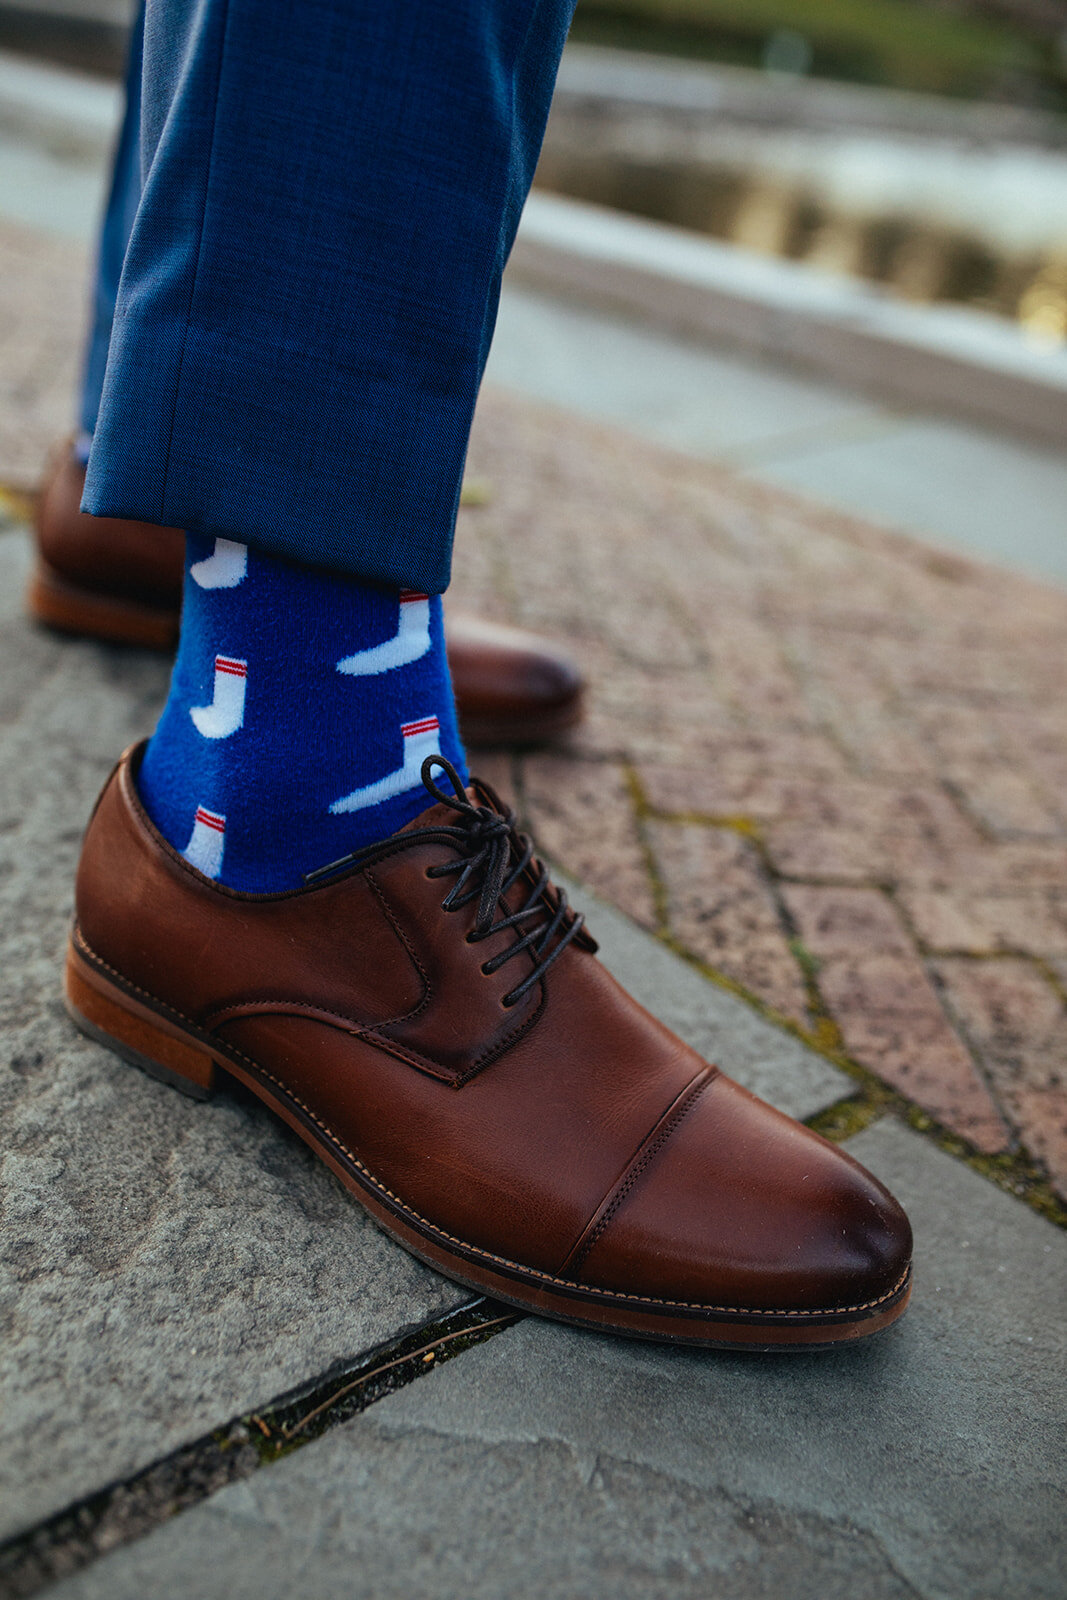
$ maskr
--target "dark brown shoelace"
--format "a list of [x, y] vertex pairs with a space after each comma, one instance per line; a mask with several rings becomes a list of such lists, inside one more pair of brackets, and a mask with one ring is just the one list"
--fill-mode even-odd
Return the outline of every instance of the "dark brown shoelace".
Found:
[[[546, 972], [583, 928], [585, 916], [569, 906], [565, 893], [551, 884], [549, 873], [535, 855], [532, 839], [518, 831], [515, 816], [509, 809], [503, 813], [471, 802], [454, 767], [444, 758], [435, 754], [425, 759], [421, 771], [423, 784], [436, 801], [458, 814], [456, 826], [432, 829], [434, 836], [447, 835], [461, 852], [461, 858], [426, 869], [428, 877], [458, 876], [441, 905], [449, 913], [478, 900], [474, 929], [466, 937], [473, 944], [514, 928], [521, 936], [482, 965], [482, 972], [489, 976], [527, 949], [534, 960], [530, 972], [502, 998], [504, 1006], [513, 1006]], [[519, 910], [509, 912], [504, 898], [531, 867], [534, 877], [529, 895]], [[439, 786], [433, 775], [436, 768], [444, 772], [455, 791], [450, 794]], [[550, 890], [558, 897], [554, 908], [546, 897]]]
[[[512, 928], [520, 934], [509, 946], [484, 963], [481, 970], [487, 977], [523, 951], [530, 950], [534, 965], [524, 979], [502, 998], [508, 1008], [516, 1004], [581, 932], [583, 945], [595, 952], [597, 943], [584, 928], [585, 916], [570, 907], [565, 893], [552, 884], [547, 870], [537, 858], [530, 837], [519, 832], [513, 811], [472, 804], [454, 767], [441, 755], [431, 755], [422, 763], [421, 780], [433, 800], [458, 814], [458, 824], [408, 831], [385, 843], [409, 845], [428, 839], [448, 839], [460, 851], [460, 859], [426, 869], [430, 877], [458, 876], [442, 904], [443, 911], [452, 912], [479, 899], [474, 928], [466, 937], [474, 944]], [[375, 843], [303, 875], [305, 884], [312, 885], [341, 870], [376, 858], [383, 846]], [[510, 913], [503, 899], [531, 868], [533, 877], [531, 892], [519, 910]], [[454, 792], [442, 789], [433, 778], [435, 768], [445, 772]]]

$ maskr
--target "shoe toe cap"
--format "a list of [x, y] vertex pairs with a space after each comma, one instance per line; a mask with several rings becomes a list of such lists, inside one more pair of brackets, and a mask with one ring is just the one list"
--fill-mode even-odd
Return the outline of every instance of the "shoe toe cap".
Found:
[[907, 1271], [913, 1246], [908, 1218], [892, 1194], [847, 1154], [721, 1077], [714, 1080], [654, 1159], [628, 1183], [626, 1175], [577, 1267], [582, 1283], [679, 1303], [740, 1311], [798, 1313], [857, 1311], [893, 1297]]

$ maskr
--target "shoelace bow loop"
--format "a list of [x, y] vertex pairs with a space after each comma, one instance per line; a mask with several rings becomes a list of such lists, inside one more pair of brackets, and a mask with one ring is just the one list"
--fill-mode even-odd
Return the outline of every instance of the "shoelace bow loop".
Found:
[[[596, 943], [584, 928], [584, 915], [571, 908], [564, 891], [551, 883], [548, 871], [536, 857], [531, 839], [518, 831], [516, 820], [510, 809], [503, 812], [471, 802], [454, 767], [442, 756], [430, 755], [421, 768], [422, 783], [437, 802], [458, 814], [458, 824], [447, 829], [463, 852], [459, 859], [428, 868], [429, 877], [457, 876], [442, 904], [444, 911], [455, 911], [478, 899], [474, 927], [468, 937], [473, 944], [512, 928], [520, 935], [508, 947], [482, 964], [487, 977], [523, 951], [530, 950], [534, 965], [524, 979], [502, 998], [509, 1008], [518, 1002], [580, 934], [583, 946], [595, 951]], [[531, 892], [518, 910], [509, 911], [505, 898], [526, 873], [531, 873]], [[448, 777], [453, 793], [440, 787], [433, 775], [438, 768]]]

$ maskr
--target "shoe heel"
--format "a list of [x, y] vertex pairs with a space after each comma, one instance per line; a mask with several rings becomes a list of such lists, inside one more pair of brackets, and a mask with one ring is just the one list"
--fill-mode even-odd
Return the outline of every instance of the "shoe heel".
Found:
[[72, 945], [68, 950], [64, 982], [65, 1006], [72, 1020], [81, 1031], [153, 1077], [199, 1100], [210, 1098], [216, 1086], [218, 1067], [209, 1052], [183, 1038], [176, 1028], [113, 985], [83, 962]]
[[172, 650], [177, 640], [178, 616], [177, 607], [155, 606], [122, 597], [98, 594], [62, 578], [41, 561], [33, 574], [26, 593], [27, 609], [33, 618], [48, 627], [64, 633], [103, 640], [112, 643], [158, 650]]

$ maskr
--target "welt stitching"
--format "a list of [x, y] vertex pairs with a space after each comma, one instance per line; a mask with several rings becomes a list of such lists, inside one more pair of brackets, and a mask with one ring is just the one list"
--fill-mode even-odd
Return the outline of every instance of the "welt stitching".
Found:
[[674, 1133], [715, 1075], [709, 1068], [686, 1091], [681, 1102], [653, 1140], [635, 1160], [608, 1207], [596, 1225], [589, 1238], [570, 1264], [571, 1269], [576, 1275], [644, 1171]]
[[[666, 1300], [583, 1285], [510, 1260], [451, 1235], [416, 1211], [373, 1175], [361, 1160], [345, 1146], [329, 1126], [287, 1086], [260, 1064], [243, 1052], [220, 1041], [209, 1040], [241, 1060], [257, 1075], [273, 1084], [321, 1130], [330, 1144], [355, 1168], [378, 1194], [390, 1200], [403, 1214], [440, 1239], [484, 1260], [545, 1283], [611, 1302], [629, 1302], [658, 1308], [720, 1313], [736, 1316], [767, 1317], [779, 1320], [839, 1316], [876, 1308], [894, 1297], [908, 1280], [911, 1270], [910, 1264], [891, 1288], [875, 1299], [844, 1307], [824, 1308], [820, 1310], [752, 1308]], [[133, 983], [96, 954], [76, 928], [78, 940], [95, 963], [118, 979], [124, 987], [150, 1001], [153, 1005], [201, 1033], [196, 1024], [145, 989]]]

